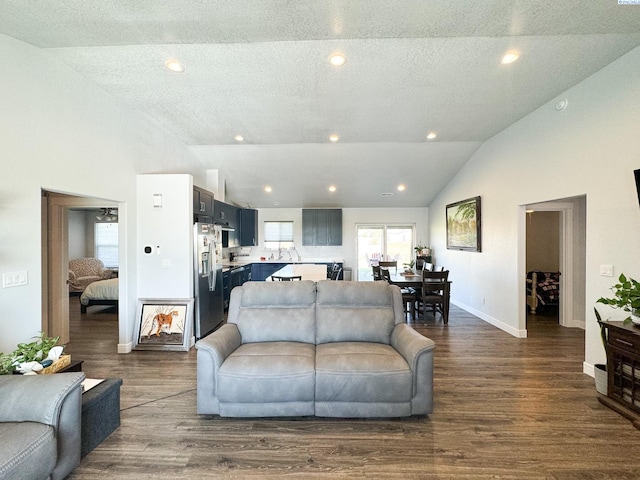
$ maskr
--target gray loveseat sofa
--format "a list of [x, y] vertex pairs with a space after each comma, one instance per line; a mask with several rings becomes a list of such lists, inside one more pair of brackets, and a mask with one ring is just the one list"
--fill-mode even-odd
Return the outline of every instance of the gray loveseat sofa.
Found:
[[64, 478], [80, 463], [81, 435], [81, 382], [86, 376], [82, 373], [61, 373], [52, 375], [0, 375], [0, 478], [9, 480], [44, 479], [58, 480]]
[[303, 281], [299, 282], [249, 282], [232, 290], [227, 323], [213, 333], [197, 342], [197, 411], [201, 414], [215, 414], [228, 417], [317, 416], [330, 417], [394, 417], [430, 414], [433, 406], [433, 353], [435, 344], [405, 324], [402, 299], [399, 289], [384, 282]]

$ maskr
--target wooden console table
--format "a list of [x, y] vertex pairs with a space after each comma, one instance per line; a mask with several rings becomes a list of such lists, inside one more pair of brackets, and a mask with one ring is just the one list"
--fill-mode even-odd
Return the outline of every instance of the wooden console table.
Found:
[[636, 327], [631, 323], [626, 323], [619, 321], [601, 321], [600, 324], [606, 337], [607, 363], [607, 395], [598, 397], [599, 401], [631, 421], [636, 428], [640, 429], [640, 327]]

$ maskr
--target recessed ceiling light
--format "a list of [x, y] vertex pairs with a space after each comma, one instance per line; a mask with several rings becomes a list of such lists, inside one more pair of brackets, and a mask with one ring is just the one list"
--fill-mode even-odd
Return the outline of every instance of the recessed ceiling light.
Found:
[[509, 64], [514, 62], [519, 58], [520, 54], [520, 53], [514, 50], [510, 50], [503, 56], [501, 60], [501, 64]]
[[272, 192], [272, 187], [268, 186], [265, 186], [264, 189], [264, 191], [268, 193]]
[[178, 72], [179, 73], [184, 72], [184, 67], [177, 59], [171, 58], [167, 60], [166, 59], [165, 64], [166, 68], [174, 72]]
[[329, 57], [329, 61], [332, 65], [337, 66], [343, 66], [346, 61], [346, 59], [344, 55], [340, 53], [334, 53]]
[[393, 193], [391, 192], [385, 192], [381, 194], [382, 196], [387, 197], [393, 196]]
[[436, 138], [437, 136], [438, 135], [434, 132], [432, 131], [428, 133], [426, 137], [428, 140], [432, 140]]
[[242, 135], [238, 134], [239, 135], [235, 135], [234, 138], [237, 142], [241, 142], [244, 141], [244, 137]]
[[329, 186], [328, 189], [331, 192], [335, 192], [337, 190], [335, 186], [331, 185], [333, 186]]
[[329, 140], [334, 143], [338, 141], [340, 137], [339, 136], [338, 134], [332, 134], [329, 136]]
[[397, 188], [398, 191], [404, 191], [406, 188], [404, 184], [399, 184]]

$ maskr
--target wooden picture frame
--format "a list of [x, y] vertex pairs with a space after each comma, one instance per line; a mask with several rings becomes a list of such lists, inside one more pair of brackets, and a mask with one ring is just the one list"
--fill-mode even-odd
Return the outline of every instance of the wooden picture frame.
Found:
[[481, 252], [481, 197], [477, 196], [447, 205], [446, 206], [446, 221], [447, 249], [476, 252]]
[[194, 299], [138, 299], [134, 341], [134, 350], [154, 350], [189, 351], [193, 327], [193, 315]]

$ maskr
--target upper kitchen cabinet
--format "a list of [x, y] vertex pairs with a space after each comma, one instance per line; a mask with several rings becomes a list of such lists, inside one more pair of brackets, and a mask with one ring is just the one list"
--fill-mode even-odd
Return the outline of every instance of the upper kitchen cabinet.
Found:
[[240, 210], [238, 207], [222, 202], [216, 200], [214, 203], [214, 224], [222, 226], [222, 243], [223, 247], [236, 247], [240, 245], [239, 229], [240, 219]]
[[258, 211], [254, 209], [240, 209], [240, 246], [258, 246]]
[[214, 216], [214, 194], [199, 187], [193, 186], [193, 214], [195, 222], [200, 222], [207, 223], [212, 221]]
[[302, 209], [302, 246], [338, 246], [342, 245], [342, 209]]

